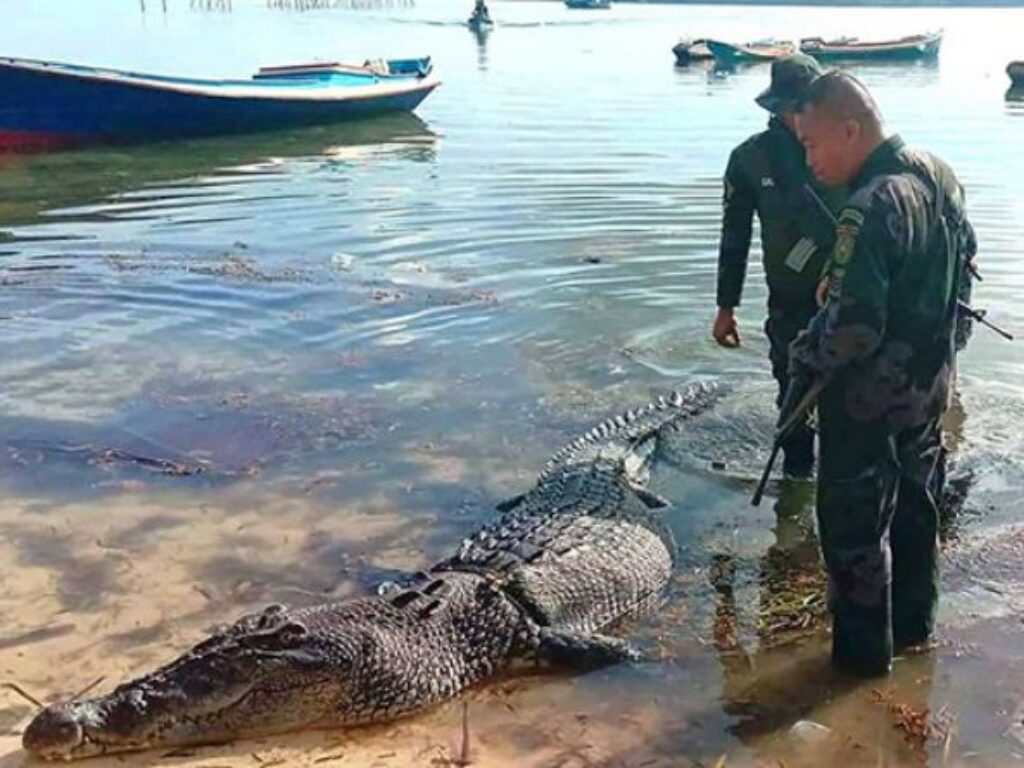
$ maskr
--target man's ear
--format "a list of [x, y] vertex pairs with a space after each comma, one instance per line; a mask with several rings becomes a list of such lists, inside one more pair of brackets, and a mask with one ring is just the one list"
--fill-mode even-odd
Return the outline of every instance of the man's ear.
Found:
[[806, 124], [806, 117], [804, 112], [799, 111], [794, 114], [794, 132], [799, 140], [802, 142], [804, 138], [804, 131]]
[[858, 121], [851, 119], [843, 121], [843, 134], [848, 143], [856, 143], [860, 137], [862, 132], [862, 126]]

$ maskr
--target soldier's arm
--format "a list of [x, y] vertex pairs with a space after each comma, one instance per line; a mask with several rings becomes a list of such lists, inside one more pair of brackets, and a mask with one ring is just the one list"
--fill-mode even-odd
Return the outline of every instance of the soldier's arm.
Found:
[[[974, 229], [964, 212], [957, 235], [959, 242], [960, 254], [963, 261], [963, 266], [957, 284], [957, 296], [958, 300], [969, 306], [972, 302], [972, 289], [974, 280], [979, 276], [977, 262], [977, 251], [978, 245]], [[961, 351], [966, 347], [972, 332], [972, 319], [962, 311], [957, 313], [954, 335], [956, 351]]]
[[847, 208], [840, 214], [832, 261], [832, 272], [826, 303], [794, 342], [791, 349], [791, 367], [794, 373], [826, 373], [869, 357], [879, 346], [885, 330], [890, 274], [891, 234], [881, 222], [886, 217], [868, 212], [866, 216], [856, 209]]
[[718, 263], [717, 288], [717, 305], [721, 308], [732, 308], [739, 305], [746, 273], [751, 239], [753, 214], [756, 206], [756, 195], [744, 171], [741, 158], [735, 150], [730, 157], [724, 177], [723, 214]]
[[936, 181], [945, 192], [947, 200], [947, 205], [952, 205], [954, 214], [952, 218], [955, 223], [954, 235], [957, 239], [960, 256], [966, 260], [974, 262], [977, 252], [977, 241], [975, 231], [969, 220], [966, 211], [966, 196], [963, 187], [950, 167], [942, 161], [930, 156], [931, 166], [936, 177]]
[[978, 245], [975, 230], [965, 215], [963, 220], [962, 231], [963, 241], [965, 244], [965, 253], [972, 259], [976, 258]]

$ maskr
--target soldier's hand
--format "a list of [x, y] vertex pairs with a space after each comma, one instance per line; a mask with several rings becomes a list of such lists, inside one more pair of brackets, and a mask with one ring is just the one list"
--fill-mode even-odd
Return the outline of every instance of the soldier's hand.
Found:
[[826, 304], [829, 287], [829, 278], [824, 276], [819, 283], [816, 290], [815, 295], [817, 306], [820, 308]]
[[738, 331], [738, 326], [735, 317], [733, 308], [720, 307], [715, 318], [712, 333], [713, 337], [718, 344], [724, 347], [731, 348], [740, 346], [740, 339]]

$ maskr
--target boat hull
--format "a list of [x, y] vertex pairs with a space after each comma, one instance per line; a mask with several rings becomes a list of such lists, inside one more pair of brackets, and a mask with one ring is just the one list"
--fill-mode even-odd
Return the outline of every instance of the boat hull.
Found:
[[833, 45], [817, 42], [802, 42], [800, 51], [821, 61], [904, 61], [936, 58], [939, 54], [942, 39], [940, 35], [904, 43], [899, 42], [874, 44]]
[[277, 129], [333, 122], [414, 109], [440, 83], [434, 78], [401, 77], [384, 82], [367, 76], [365, 84], [318, 88], [315, 76], [300, 80], [204, 81], [154, 77], [54, 65], [51, 72], [38, 62], [0, 61], [0, 151], [32, 151], [73, 147], [87, 144], [160, 140]]
[[700, 39], [692, 41], [687, 40], [681, 41], [674, 46], [672, 50], [675, 57], [677, 65], [683, 66], [693, 62], [710, 60], [715, 58], [707, 46], [705, 40]]
[[783, 43], [766, 45], [737, 45], [715, 40], [707, 40], [706, 45], [716, 61], [727, 65], [768, 61], [794, 53], [795, 49], [792, 44]]

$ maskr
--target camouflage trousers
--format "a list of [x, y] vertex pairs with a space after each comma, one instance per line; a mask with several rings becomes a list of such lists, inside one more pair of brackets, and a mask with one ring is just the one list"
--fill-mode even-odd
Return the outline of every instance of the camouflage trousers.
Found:
[[883, 423], [852, 420], [845, 411], [840, 387], [829, 387], [819, 402], [820, 460], [816, 506], [822, 549], [829, 577], [829, 604], [833, 617], [833, 659], [837, 665], [859, 673], [883, 673], [889, 669], [893, 650], [927, 640], [933, 628], [938, 596], [938, 542], [939, 508], [945, 477], [945, 461], [938, 419], [894, 434]]
[[[764, 326], [764, 330], [769, 342], [769, 356], [772, 374], [778, 385], [776, 405], [781, 407], [789, 382], [789, 346], [800, 331], [805, 328], [818, 309], [812, 300], [810, 304], [781, 306], [781, 302], [769, 302], [769, 314]], [[814, 431], [808, 422], [795, 429], [782, 445], [785, 473], [799, 476], [808, 475], [814, 464]]]

